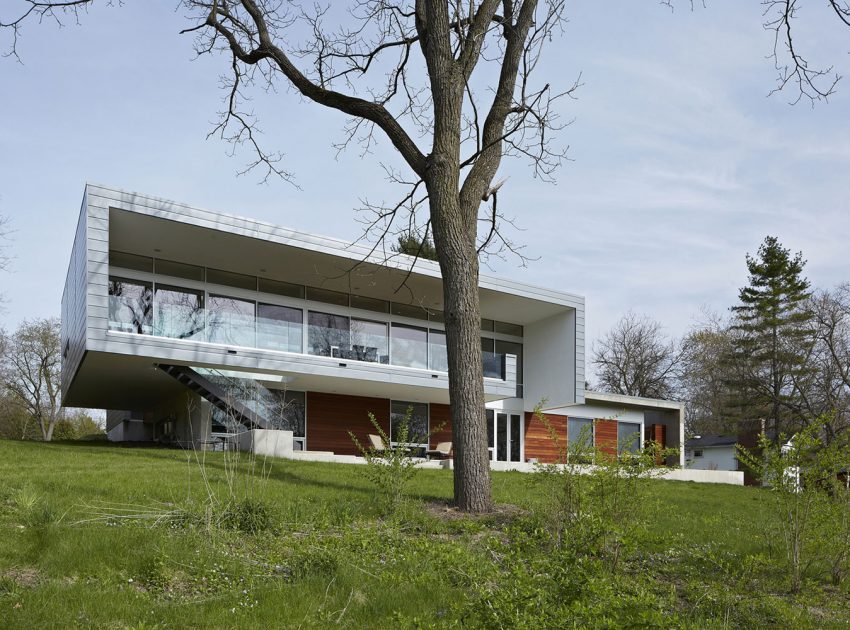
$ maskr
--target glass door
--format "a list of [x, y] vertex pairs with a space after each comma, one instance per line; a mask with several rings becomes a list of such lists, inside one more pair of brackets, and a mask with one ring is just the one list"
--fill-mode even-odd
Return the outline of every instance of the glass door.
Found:
[[492, 461], [517, 462], [522, 461], [523, 445], [523, 419], [522, 414], [501, 411], [487, 410], [488, 445]]

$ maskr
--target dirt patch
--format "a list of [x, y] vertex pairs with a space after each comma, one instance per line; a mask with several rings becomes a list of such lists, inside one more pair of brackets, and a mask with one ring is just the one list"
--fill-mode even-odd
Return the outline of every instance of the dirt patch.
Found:
[[5, 578], [13, 581], [23, 588], [32, 588], [38, 585], [40, 575], [37, 569], [33, 567], [14, 567], [3, 571], [1, 575]]
[[463, 519], [468, 519], [488, 521], [496, 525], [509, 523], [517, 517], [528, 513], [514, 504], [496, 504], [491, 512], [478, 514], [471, 514], [460, 510], [449, 502], [445, 501], [429, 501], [424, 504], [426, 512], [435, 518], [446, 521], [453, 521]]

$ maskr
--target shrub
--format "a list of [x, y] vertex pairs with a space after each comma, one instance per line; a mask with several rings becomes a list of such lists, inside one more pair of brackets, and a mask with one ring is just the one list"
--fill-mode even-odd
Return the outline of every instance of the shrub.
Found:
[[405, 415], [397, 426], [394, 444], [370, 411], [368, 415], [370, 422], [379, 436], [384, 446], [384, 450], [376, 450], [373, 446], [365, 447], [351, 431], [349, 436], [366, 461], [363, 474], [374, 486], [384, 510], [389, 513], [395, 512], [403, 499], [407, 488], [416, 474], [420, 460], [412, 455], [411, 445], [427, 442], [433, 433], [440, 430], [442, 426], [436, 427], [424, 435], [413, 434], [410, 430], [410, 421], [414, 410], [411, 405], [406, 411]]
[[738, 457], [764, 484], [769, 485], [772, 498], [773, 512], [769, 514], [768, 527], [778, 530], [777, 539], [782, 542], [787, 563], [787, 575], [791, 591], [797, 593], [802, 589], [805, 579], [816, 571], [829, 574], [834, 583], [840, 583], [848, 572], [850, 561], [850, 490], [841, 475], [847, 471], [850, 464], [850, 443], [837, 441], [827, 444], [821, 439], [822, 428], [830, 421], [830, 417], [821, 417], [791, 437], [781, 434], [775, 442], [762, 433], [756, 452], [738, 445]]
[[657, 466], [657, 462], [677, 453], [674, 449], [665, 449], [653, 442], [633, 452], [628, 448], [623, 448], [621, 453], [609, 453], [594, 447], [588, 428], [583, 429], [580, 435], [563, 444], [539, 404], [534, 413], [546, 428], [558, 454], [557, 463], [537, 465], [534, 480], [544, 486], [544, 500], [539, 509], [552, 536], [555, 547], [569, 547], [576, 551], [598, 553], [605, 557], [612, 571], [616, 571], [624, 551], [630, 546], [650, 511], [650, 488], [644, 481], [665, 471]]

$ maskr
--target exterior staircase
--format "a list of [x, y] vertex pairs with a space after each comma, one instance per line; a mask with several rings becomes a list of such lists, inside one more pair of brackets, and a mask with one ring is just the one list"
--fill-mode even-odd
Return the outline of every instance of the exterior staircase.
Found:
[[186, 387], [199, 395], [249, 429], [273, 429], [272, 423], [264, 417], [228, 393], [224, 387], [187, 366], [168, 364], [157, 364], [157, 368], [169, 375]]

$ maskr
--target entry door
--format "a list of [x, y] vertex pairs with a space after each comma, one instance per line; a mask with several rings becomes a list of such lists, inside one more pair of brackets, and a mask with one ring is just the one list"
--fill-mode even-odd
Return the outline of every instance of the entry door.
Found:
[[522, 461], [523, 443], [523, 418], [521, 414], [491, 410], [487, 410], [489, 449], [491, 453], [491, 459], [495, 461], [506, 461], [518, 462]]

